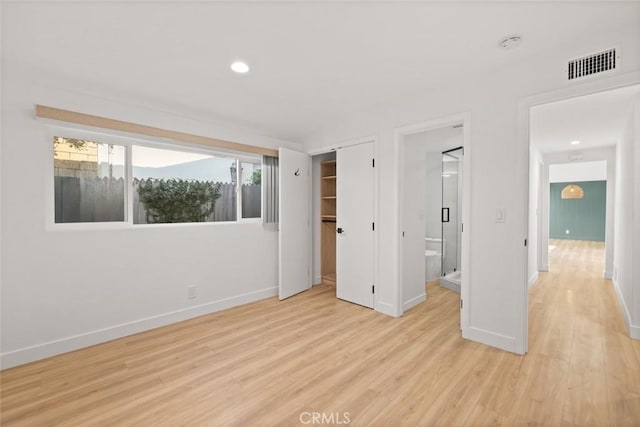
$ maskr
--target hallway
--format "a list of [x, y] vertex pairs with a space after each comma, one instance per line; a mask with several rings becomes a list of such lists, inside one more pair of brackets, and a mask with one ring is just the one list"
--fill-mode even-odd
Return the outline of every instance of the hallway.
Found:
[[529, 303], [529, 351], [527, 361], [536, 360], [541, 363], [550, 380], [545, 392], [555, 397], [562, 405], [562, 423], [585, 425], [640, 425], [640, 342], [629, 338], [612, 282], [603, 278], [604, 264], [604, 242], [560, 240], [550, 240], [550, 272], [540, 274], [538, 281], [530, 290]]

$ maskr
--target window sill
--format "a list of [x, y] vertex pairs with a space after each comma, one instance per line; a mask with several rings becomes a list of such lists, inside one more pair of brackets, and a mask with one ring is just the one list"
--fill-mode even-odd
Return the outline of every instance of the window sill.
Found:
[[263, 223], [261, 218], [253, 218], [251, 219], [245, 219], [238, 221], [197, 222], [189, 223], [170, 223], [148, 224], [134, 224], [126, 222], [83, 223], [76, 223], [48, 224], [45, 228], [47, 232], [89, 231], [135, 230], [165, 228], [178, 228], [201, 227], [228, 225], [238, 225], [259, 224]]

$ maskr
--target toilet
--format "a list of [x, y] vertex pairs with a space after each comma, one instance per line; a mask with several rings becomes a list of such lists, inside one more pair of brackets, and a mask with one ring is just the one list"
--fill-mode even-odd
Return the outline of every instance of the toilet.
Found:
[[443, 246], [441, 238], [431, 237], [425, 237], [425, 281], [428, 282], [438, 279], [441, 273], [441, 265], [442, 255], [441, 251]]

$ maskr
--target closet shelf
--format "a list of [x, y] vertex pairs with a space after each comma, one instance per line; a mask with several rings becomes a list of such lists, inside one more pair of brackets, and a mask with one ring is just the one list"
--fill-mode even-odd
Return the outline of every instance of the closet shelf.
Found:
[[331, 199], [335, 200], [336, 198], [336, 196], [323, 196], [322, 199], [324, 199], [331, 200]]
[[322, 179], [327, 180], [333, 180], [331, 179], [335, 180], [336, 179], [336, 175], [332, 175], [330, 176], [323, 176]]

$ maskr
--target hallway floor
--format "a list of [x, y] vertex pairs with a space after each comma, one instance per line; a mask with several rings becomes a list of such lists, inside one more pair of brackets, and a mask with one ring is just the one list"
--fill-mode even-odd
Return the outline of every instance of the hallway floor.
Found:
[[531, 289], [529, 300], [529, 352], [527, 359], [537, 359], [545, 368], [545, 372], [550, 378], [548, 392], [555, 396], [558, 402], [555, 406], [563, 423], [577, 425], [640, 425], [640, 342], [629, 338], [612, 282], [603, 278], [605, 255], [603, 242], [578, 241], [551, 239], [550, 272], [540, 274], [538, 281]]
[[640, 426], [640, 342], [629, 339], [610, 281], [602, 279], [603, 245], [587, 242], [555, 241], [551, 257], [553, 271], [542, 275], [530, 293], [530, 354], [519, 356], [460, 338], [459, 327], [459, 295], [430, 282], [427, 301], [396, 319], [335, 299], [334, 288], [324, 284], [282, 302], [272, 298], [102, 344], [1, 372], [2, 426], [78, 425], [185, 426], [272, 426], [308, 424], [314, 412], [340, 423], [361, 426], [411, 426], [558, 425]]

